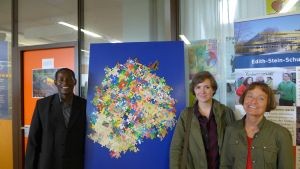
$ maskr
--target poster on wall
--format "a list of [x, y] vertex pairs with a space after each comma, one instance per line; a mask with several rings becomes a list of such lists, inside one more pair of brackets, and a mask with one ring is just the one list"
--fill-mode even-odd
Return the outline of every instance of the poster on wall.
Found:
[[189, 72], [189, 79], [192, 79], [193, 75], [200, 71], [208, 71], [212, 73], [212, 74], [216, 74], [217, 72], [217, 40], [213, 39], [208, 39], [210, 40], [201, 40], [193, 42], [192, 44], [188, 46], [187, 51], [188, 49]]
[[[276, 109], [270, 112], [265, 114], [266, 118], [287, 128], [290, 132], [292, 136], [294, 146], [297, 146], [300, 141], [299, 118], [299, 99], [300, 71], [298, 70], [300, 65], [300, 24], [294, 21], [300, 20], [300, 14], [294, 14], [292, 15], [288, 15], [265, 18], [260, 19], [235, 22], [234, 26], [235, 38], [236, 39], [234, 65], [236, 74], [235, 81], [235, 88], [234, 92], [236, 97], [236, 114], [240, 119], [245, 113], [242, 106], [238, 101], [240, 97], [249, 84], [256, 81], [260, 81], [269, 85], [273, 90], [277, 105]], [[300, 168], [298, 148], [296, 147], [297, 168]]]
[[232, 109], [233, 111], [235, 108], [235, 102], [236, 104], [235, 95], [235, 70], [234, 66], [235, 50], [235, 38], [233, 37], [226, 37], [225, 42], [225, 62], [224, 68], [226, 71], [226, 105]]
[[[216, 76], [218, 68], [218, 61], [217, 44], [217, 40], [215, 39], [209, 39], [205, 40], [200, 40], [192, 42], [192, 44], [187, 47], [188, 61], [188, 70], [189, 84], [195, 74], [201, 71], [208, 71], [214, 75], [215, 76]], [[194, 102], [195, 98], [190, 92], [189, 97], [189, 103], [191, 106]]]
[[53, 94], [57, 93], [57, 89], [54, 83], [55, 76], [54, 78], [54, 76], [57, 69], [51, 69], [36, 69], [32, 70], [32, 75], [33, 75], [32, 79], [33, 79], [32, 85], [33, 89], [32, 88], [33, 93], [34, 94], [32, 94], [34, 98], [39, 98], [46, 97]]
[[[299, 11], [300, 7], [300, 1], [296, 0], [266, 0], [266, 13], [267, 15], [274, 14], [290, 12], [294, 12]], [[289, 7], [289, 8], [286, 7], [290, 6]], [[287, 10], [288, 8], [288, 12]]]
[[87, 105], [88, 128], [86, 141], [85, 168], [90, 169], [98, 168], [105, 169], [117, 168], [144, 169], [164, 169], [168, 168], [169, 154], [169, 148], [177, 118], [182, 110], [186, 107], [184, 68], [184, 47], [182, 42], [131, 42], [133, 43], [99, 44], [92, 44], [90, 48], [89, 75]]
[[0, 119], [11, 119], [11, 115], [9, 114], [8, 107], [8, 80], [10, 75], [8, 73], [8, 68], [9, 64], [8, 59], [8, 42], [4, 41], [0, 41]]
[[233, 37], [226, 37], [225, 42], [225, 47], [226, 51], [225, 55], [226, 61], [225, 67], [226, 71], [226, 77], [231, 80], [235, 79], [234, 78], [234, 74], [235, 68], [232, 66], [234, 66], [233, 63], [235, 56], [235, 52], [234, 48], [235, 44], [235, 38]]

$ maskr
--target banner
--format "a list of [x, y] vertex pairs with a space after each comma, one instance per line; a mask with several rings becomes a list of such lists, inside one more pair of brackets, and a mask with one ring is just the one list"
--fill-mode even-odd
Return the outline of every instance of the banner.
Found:
[[88, 128], [86, 142], [85, 169], [92, 169], [99, 168], [104, 169], [120, 168], [141, 169], [164, 169], [169, 168], [169, 148], [177, 118], [182, 110], [186, 107], [186, 103], [184, 67], [184, 50], [182, 42], [135, 42], [137, 43], [95, 44], [91, 45], [89, 68], [87, 116], [88, 118]]
[[236, 78], [235, 81], [235, 88], [234, 92], [236, 97], [236, 114], [240, 119], [245, 113], [242, 106], [238, 102], [239, 98], [250, 83], [257, 81], [263, 82], [269, 85], [273, 89], [277, 105], [277, 109], [265, 114], [266, 118], [287, 128], [291, 133], [296, 152], [296, 165], [298, 169], [300, 167], [299, 160], [298, 146], [300, 142], [300, 114], [299, 88], [300, 80], [299, 81], [300, 52], [300, 27], [296, 20], [300, 20], [300, 14], [296, 14], [294, 15], [290, 15], [273, 17], [239, 22], [235, 22], [234, 26], [235, 38], [236, 39], [234, 65]]

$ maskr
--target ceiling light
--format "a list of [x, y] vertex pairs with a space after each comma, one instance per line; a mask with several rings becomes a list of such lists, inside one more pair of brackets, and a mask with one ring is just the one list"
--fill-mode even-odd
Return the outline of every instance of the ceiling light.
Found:
[[59, 22], [57, 23], [73, 29], [76, 30], [78, 30], [78, 27], [74, 25], [64, 22]]
[[121, 43], [123, 42], [115, 39], [111, 39], [110, 42], [113, 43]]
[[179, 35], [179, 36], [183, 42], [187, 45], [190, 45], [191, 44], [189, 40], [184, 36], [186, 35]]
[[[80, 30], [87, 35], [97, 38], [102, 38], [102, 36], [96, 33], [83, 29]], [[59, 22], [57, 23], [73, 29], [76, 30], [78, 30], [78, 27], [74, 25], [64, 22]]]
[[85, 33], [87, 35], [97, 38], [101, 38], [102, 36], [93, 32], [87, 30], [81, 29], [81, 31]]
[[82, 52], [89, 54], [89, 51], [87, 50], [81, 49]]

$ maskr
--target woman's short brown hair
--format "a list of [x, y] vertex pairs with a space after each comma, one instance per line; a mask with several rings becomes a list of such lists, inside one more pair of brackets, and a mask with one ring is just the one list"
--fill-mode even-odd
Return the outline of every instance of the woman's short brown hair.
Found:
[[207, 71], [201, 71], [194, 75], [190, 85], [190, 89], [191, 93], [195, 96], [194, 88], [200, 83], [204, 82], [207, 79], [209, 79], [211, 83], [211, 87], [212, 87], [214, 91], [213, 95], [215, 94], [218, 87], [217, 83], [215, 79], [211, 73]]
[[250, 84], [239, 99], [239, 103], [243, 105], [244, 104], [244, 100], [247, 93], [252, 90], [256, 88], [260, 88], [265, 94], [267, 94], [268, 101], [267, 102], [266, 112], [270, 112], [270, 111], [275, 109], [276, 107], [276, 103], [274, 93], [272, 89], [266, 84], [262, 82], [254, 82]]

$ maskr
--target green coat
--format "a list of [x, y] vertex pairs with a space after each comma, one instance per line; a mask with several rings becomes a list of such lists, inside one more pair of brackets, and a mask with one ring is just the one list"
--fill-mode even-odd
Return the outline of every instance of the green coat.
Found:
[[295, 102], [296, 100], [296, 86], [294, 82], [290, 81], [284, 81], [280, 83], [279, 84], [277, 89], [280, 93], [280, 99], [282, 99]]
[[[171, 144], [170, 151], [170, 169], [179, 169], [180, 166], [181, 156], [183, 148], [184, 137], [186, 129], [185, 127], [188, 113], [193, 113], [193, 117], [192, 117], [190, 134], [189, 139], [189, 146], [187, 156], [187, 169], [207, 169], [207, 162], [205, 149], [203, 141], [199, 122], [193, 111], [188, 111], [187, 107], [180, 115], [174, 133]], [[234, 115], [232, 110], [219, 102], [213, 99], [213, 110], [217, 126], [218, 142], [219, 150], [221, 149], [226, 126], [234, 121]]]
[[[285, 128], [277, 124], [265, 119], [265, 116], [259, 124], [259, 132], [254, 135], [252, 146], [252, 155], [253, 169], [294, 169], [294, 159], [292, 147], [292, 138], [290, 132]], [[221, 164], [220, 169], [246, 169], [247, 153], [247, 137], [246, 132], [244, 128], [244, 118], [229, 126], [226, 130], [222, 152], [221, 159]]]

